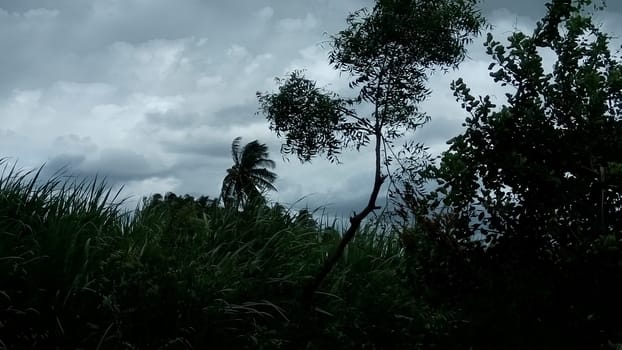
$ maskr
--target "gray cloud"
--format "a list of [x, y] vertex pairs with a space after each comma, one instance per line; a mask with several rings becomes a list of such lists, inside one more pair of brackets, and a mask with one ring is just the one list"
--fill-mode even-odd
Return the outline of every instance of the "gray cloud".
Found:
[[121, 184], [132, 181], [140, 180], [153, 177], [165, 177], [171, 174], [172, 169], [158, 166], [148, 159], [143, 155], [124, 149], [104, 149], [97, 158], [89, 159], [85, 154], [60, 154], [50, 159], [47, 163], [47, 167], [49, 171], [57, 171], [63, 169], [67, 172], [75, 175], [79, 177], [95, 177], [93, 176], [105, 177], [112, 184]]
[[241, 105], [236, 105], [229, 107], [224, 108], [214, 113], [213, 119], [216, 123], [239, 124], [246, 124], [254, 121], [261, 120], [262, 116], [255, 115], [258, 111], [258, 107], [256, 103]]
[[182, 130], [197, 124], [201, 122], [202, 116], [199, 114], [173, 110], [168, 110], [164, 111], [157, 111], [147, 112], [145, 115], [145, 122], [152, 125], [157, 125], [170, 130]]
[[[524, 0], [520, 1], [508, 0], [496, 0], [492, 1], [481, 1], [482, 10], [487, 14], [489, 14], [500, 9], [505, 9], [519, 16], [527, 16], [533, 19], [539, 19], [544, 14], [546, 9], [545, 4], [549, 1], [539, 0]], [[606, 0], [607, 10], [609, 12], [622, 12], [622, 3], [615, 0]], [[593, 2], [599, 6], [603, 1], [597, 0]]]
[[[230, 147], [232, 139], [241, 135], [245, 143], [257, 139], [269, 146], [272, 158], [277, 161], [277, 193], [270, 194], [273, 199], [285, 203], [292, 203], [308, 195], [305, 201], [311, 208], [325, 205], [338, 216], [346, 216], [365, 205], [371, 187], [373, 156], [368, 150], [344, 152], [340, 167], [319, 158], [310, 164], [283, 161], [278, 153], [280, 142], [269, 130], [263, 116], [255, 116], [258, 107], [254, 92], [274, 90], [274, 78], [294, 69], [306, 69], [308, 77], [338, 92], [347, 91], [347, 82], [327, 64], [327, 49], [320, 45], [330, 34], [344, 28], [347, 13], [371, 4], [370, 0], [318, 0], [300, 1], [278, 0], [187, 1], [33, 0], [0, 2], [0, 144], [4, 156], [16, 156], [23, 167], [37, 167], [46, 161], [49, 169], [67, 166], [75, 174], [83, 176], [103, 175], [116, 185], [126, 185], [124, 193], [138, 198], [152, 193], [169, 191], [217, 196], [226, 169], [231, 165]], [[476, 94], [492, 93], [502, 102], [503, 93], [491, 81], [486, 70], [489, 60], [485, 55], [479, 38], [471, 47], [469, 57], [459, 71], [431, 76], [429, 83], [433, 93], [421, 107], [433, 120], [415, 136], [438, 153], [446, 148], [445, 141], [460, 132], [465, 115], [447, 87], [452, 80], [462, 76]], [[495, 26], [495, 36], [503, 40], [515, 27], [530, 30], [542, 13], [542, 0], [483, 2], [484, 12]], [[609, 9], [602, 17], [607, 30], [620, 33], [622, 3], [611, 1]]]

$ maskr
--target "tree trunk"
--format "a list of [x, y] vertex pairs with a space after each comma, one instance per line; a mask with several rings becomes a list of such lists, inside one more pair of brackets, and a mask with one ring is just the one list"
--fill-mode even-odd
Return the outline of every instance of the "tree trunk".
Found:
[[368, 202], [365, 208], [358, 214], [353, 215], [350, 219], [350, 226], [344, 234], [335, 250], [324, 263], [322, 267], [319, 271], [309, 283], [305, 285], [302, 295], [302, 304], [311, 307], [314, 294], [321, 285], [327, 276], [333, 269], [343, 254], [347, 245], [351, 242], [364, 219], [373, 211], [380, 208], [375, 204], [380, 190], [386, 178], [380, 171], [380, 151], [382, 136], [380, 132], [380, 128], [377, 124], [376, 135], [376, 143], [375, 152], [376, 157], [374, 185]]

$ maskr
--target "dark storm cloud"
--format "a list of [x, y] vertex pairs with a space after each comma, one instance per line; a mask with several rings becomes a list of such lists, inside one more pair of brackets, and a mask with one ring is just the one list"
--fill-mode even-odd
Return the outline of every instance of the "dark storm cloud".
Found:
[[193, 113], [173, 110], [169, 110], [162, 112], [149, 112], [144, 115], [148, 124], [156, 124], [171, 130], [181, 130], [195, 125], [203, 119], [201, 115], [197, 113]]
[[[278, 152], [280, 144], [257, 111], [256, 91], [274, 91], [274, 76], [282, 76], [293, 69], [306, 69], [309, 78], [318, 80], [319, 85], [343, 92], [347, 84], [327, 63], [327, 48], [319, 45], [344, 27], [346, 14], [373, 3], [366, 0], [242, 0], [220, 1], [190, 0], [179, 1], [161, 0], [0, 0], [0, 131], [2, 151], [35, 166], [47, 161], [46, 169], [67, 166], [75, 174], [83, 176], [101, 175], [116, 183], [126, 185], [126, 192], [139, 198], [144, 194], [171, 191], [183, 193], [217, 195], [227, 168], [231, 165], [230, 149], [233, 138], [243, 135], [243, 143], [257, 139], [269, 146], [271, 158], [277, 161], [277, 193], [270, 194], [273, 199], [290, 204], [307, 195], [312, 207], [326, 205], [336, 214], [346, 217], [366, 204], [371, 186], [373, 157], [366, 149], [360, 153], [344, 151], [344, 165], [336, 167], [321, 159], [301, 166], [294, 158], [290, 163], [282, 161]], [[490, 59], [484, 55], [480, 37], [471, 47], [470, 58], [457, 73], [430, 77], [431, 97], [421, 108], [433, 118], [415, 137], [440, 151], [446, 140], [458, 134], [466, 116], [447, 88], [452, 79], [463, 77], [476, 94], [499, 93], [485, 70]], [[534, 22], [543, 15], [544, 1], [483, 0], [483, 11], [496, 26], [495, 37], [502, 41], [515, 27], [531, 30]], [[620, 33], [622, 2], [611, 0], [605, 17], [607, 29]]]
[[[252, 123], [229, 124], [225, 124], [231, 121], [223, 121], [217, 124], [202, 125], [203, 132], [197, 133], [186, 132], [184, 137], [167, 140], [158, 141], [165, 151], [179, 155], [183, 155], [207, 157], [216, 159], [223, 158], [231, 159], [231, 145], [233, 140], [237, 137], [242, 137], [241, 142], [241, 147], [254, 140], [267, 145], [273, 159], [280, 148], [280, 142], [271, 135], [263, 121], [259, 121], [251, 119]], [[260, 132], [254, 132], [254, 130], [260, 130]]]
[[46, 167], [48, 173], [60, 171], [75, 175], [79, 177], [90, 178], [97, 176], [106, 178], [110, 184], [120, 184], [151, 177], [163, 177], [167, 176], [171, 173], [171, 169], [156, 166], [144, 156], [128, 150], [116, 149], [110, 149], [102, 151], [99, 157], [92, 159], [83, 154], [61, 154], [54, 157], [47, 162]]
[[216, 123], [237, 124], [242, 124], [252, 122], [256, 122], [264, 117], [261, 115], [257, 115], [258, 109], [257, 103], [252, 103], [254, 104], [238, 105], [224, 108], [214, 113], [212, 120]]
[[[179, 6], [164, 0], [155, 0], [147, 2], [134, 0], [122, 1], [93, 0], [83, 1], [21, 0], [0, 2], [0, 29], [4, 35], [0, 35], [0, 45], [4, 52], [10, 51], [12, 55], [0, 55], [3, 79], [0, 83], [0, 92], [5, 92], [11, 87], [29, 88], [43, 84], [47, 81], [60, 79], [80, 81], [92, 79], [103, 71], [84, 66], [84, 62], [91, 54], [118, 42], [136, 45], [155, 39], [166, 40], [176, 40], [180, 38], [205, 38], [213, 45], [236, 43], [254, 51], [267, 47], [300, 43], [300, 38], [296, 31], [292, 31], [293, 38], [289, 40], [276, 39], [272, 32], [285, 24], [286, 29], [310, 16], [315, 19], [317, 26], [314, 35], [319, 37], [323, 31], [332, 32], [337, 31], [349, 9], [365, 6], [365, 1], [345, 1], [338, 3], [318, 1], [253, 1], [239, 0], [219, 2], [188, 0]], [[265, 9], [269, 9], [270, 18], [262, 18], [257, 14], [266, 13]]]
[[257, 102], [252, 104], [236, 105], [224, 107], [213, 112], [201, 114], [194, 112], [188, 112], [181, 110], [175, 110], [173, 109], [161, 112], [157, 111], [146, 113], [145, 118], [147, 123], [151, 125], [158, 125], [170, 130], [182, 130], [202, 125], [208, 125], [216, 129], [229, 128], [237, 125], [242, 126], [265, 121], [263, 115], [257, 115], [258, 109]]
[[63, 172], [73, 172], [77, 170], [84, 163], [86, 159], [86, 155], [76, 154], [60, 154], [47, 161], [44, 167], [46, 177], [52, 174]]
[[54, 146], [58, 147], [61, 152], [66, 152], [79, 153], [83, 154], [96, 152], [98, 148], [90, 137], [81, 137], [75, 134], [70, 134], [66, 135], [58, 136], [54, 141]]
[[[370, 192], [366, 193], [362, 192], [354, 195], [343, 195], [339, 193], [328, 194], [324, 193], [313, 194], [290, 201], [283, 202], [281, 203], [296, 210], [307, 209], [315, 213], [316, 218], [322, 218], [324, 222], [328, 221], [329, 225], [334, 219], [340, 224], [348, 224], [348, 220], [354, 213], [358, 213], [365, 208], [368, 203], [371, 190], [370, 186]], [[379, 193], [376, 204], [384, 208], [392, 206], [388, 200], [386, 189]], [[375, 211], [372, 215], [379, 215], [382, 211]]]
[[231, 141], [228, 142], [222, 141], [217, 143], [209, 142], [202, 144], [191, 142], [186, 143], [182, 142], [164, 142], [163, 145], [168, 152], [179, 154], [189, 154], [200, 155], [212, 158], [224, 158], [231, 159]]

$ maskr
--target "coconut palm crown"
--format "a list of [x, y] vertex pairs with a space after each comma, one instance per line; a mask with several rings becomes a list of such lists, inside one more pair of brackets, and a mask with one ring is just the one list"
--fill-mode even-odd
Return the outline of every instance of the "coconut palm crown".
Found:
[[240, 146], [241, 137], [238, 137], [233, 140], [231, 150], [232, 152], [233, 166], [227, 170], [227, 174], [223, 181], [221, 193], [221, 197], [225, 206], [233, 206], [242, 207], [252, 200], [262, 199], [266, 191], [272, 190], [277, 191], [273, 184], [277, 177], [275, 173], [269, 170], [275, 168], [275, 162], [268, 158], [268, 149], [266, 145], [262, 144], [255, 140], [247, 144], [242, 149]]

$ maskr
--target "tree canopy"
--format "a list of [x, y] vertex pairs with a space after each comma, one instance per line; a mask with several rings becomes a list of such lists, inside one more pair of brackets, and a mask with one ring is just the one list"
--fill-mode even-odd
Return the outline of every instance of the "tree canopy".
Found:
[[[590, 1], [556, 1], [547, 5], [548, 12], [531, 34], [513, 32], [505, 46], [488, 34], [484, 45], [492, 60], [489, 68], [491, 78], [500, 85], [512, 88], [502, 105], [497, 106], [489, 96], [475, 97], [461, 78], [451, 84], [455, 96], [469, 114], [465, 121], [465, 131], [453, 139], [439, 166], [429, 170], [427, 175], [441, 184], [439, 189], [422, 198], [411, 197], [410, 210], [417, 213], [418, 229], [442, 247], [441, 263], [424, 263], [431, 268], [418, 270], [416, 275], [429, 282], [444, 276], [443, 290], [432, 288], [446, 302], [459, 304], [468, 315], [472, 334], [480, 334], [467, 340], [481, 349], [485, 343], [508, 349], [595, 348], [610, 341], [619, 342], [622, 324], [619, 320], [621, 275], [619, 251], [622, 225], [622, 62], [619, 55], [611, 52], [611, 37], [592, 21]], [[545, 65], [545, 53], [555, 57], [550, 66]], [[491, 338], [484, 340], [481, 332], [491, 333]], [[414, 253], [420, 249], [411, 244]]]
[[[318, 86], [316, 82], [305, 77], [302, 71], [294, 71], [284, 79], [277, 79], [278, 91], [274, 93], [258, 93], [261, 111], [270, 123], [270, 128], [285, 140], [280, 151], [286, 155], [295, 155], [304, 163], [319, 155], [324, 155], [332, 162], [339, 162], [338, 156], [344, 148], [353, 147], [357, 149], [372, 142], [375, 150], [374, 181], [367, 206], [350, 218], [351, 224], [333, 255], [328, 259], [307, 289], [312, 294], [335, 264], [365, 217], [378, 208], [376, 202], [380, 190], [388, 174], [380, 169], [390, 162], [390, 149], [395, 141], [413, 131], [427, 121], [428, 117], [418, 110], [418, 105], [429, 93], [426, 84], [428, 73], [435, 68], [446, 69], [456, 67], [465, 56], [465, 46], [486, 24], [476, 8], [477, 0], [379, 0], [372, 8], [356, 11], [347, 18], [347, 28], [332, 36], [329, 60], [333, 67], [347, 76], [352, 95], [342, 96]], [[372, 110], [371, 114], [359, 113], [357, 108], [367, 104]]]
[[232, 167], [228, 169], [222, 185], [221, 198], [226, 206], [244, 207], [249, 201], [261, 199], [266, 190], [270, 190], [277, 191], [273, 184], [277, 177], [276, 173], [269, 170], [275, 168], [275, 162], [269, 158], [267, 146], [255, 140], [240, 148], [241, 137], [238, 137], [233, 140], [231, 148], [232, 158], [234, 163]]

